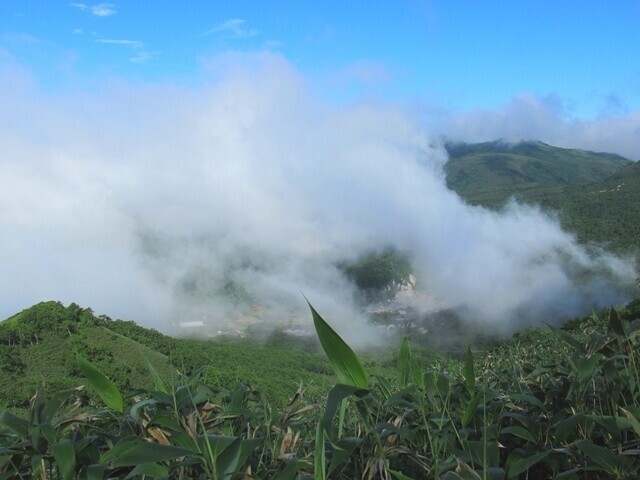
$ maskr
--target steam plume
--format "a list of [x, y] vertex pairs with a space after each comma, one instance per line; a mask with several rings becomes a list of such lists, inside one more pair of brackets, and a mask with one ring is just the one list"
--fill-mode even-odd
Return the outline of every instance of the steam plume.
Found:
[[[0, 260], [3, 266], [0, 294], [3, 318], [32, 303], [51, 298], [93, 307], [97, 312], [130, 319], [165, 330], [174, 321], [204, 314], [214, 319], [228, 318], [239, 305], [256, 302], [276, 321], [291, 315], [307, 316], [300, 290], [347, 336], [365, 321], [352, 301], [354, 290], [336, 265], [359, 257], [362, 253], [392, 245], [411, 254], [420, 285], [447, 305], [466, 305], [475, 320], [490, 323], [497, 328], [579, 313], [596, 306], [624, 301], [636, 274], [630, 262], [602, 253], [587, 252], [550, 217], [536, 209], [513, 204], [500, 214], [467, 205], [445, 186], [442, 170], [447, 156], [411, 112], [386, 104], [358, 104], [339, 108], [316, 99], [304, 79], [285, 59], [271, 54], [231, 55], [216, 58], [209, 66], [208, 77], [199, 88], [158, 85], [107, 84], [102, 91], [75, 93], [66, 97], [42, 96], [28, 86], [17, 92], [0, 87], [0, 137], [4, 149], [0, 172]], [[15, 75], [3, 75], [2, 82], [16, 84]]]

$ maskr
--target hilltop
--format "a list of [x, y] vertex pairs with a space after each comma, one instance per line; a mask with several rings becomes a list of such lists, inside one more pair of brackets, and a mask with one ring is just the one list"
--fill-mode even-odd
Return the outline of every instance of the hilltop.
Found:
[[330, 374], [329, 365], [314, 345], [299, 346], [276, 330], [260, 344], [255, 340], [231, 339], [214, 341], [172, 338], [152, 329], [143, 328], [132, 321], [114, 320], [104, 315], [96, 316], [91, 309], [72, 304], [65, 306], [61, 302], [49, 301], [34, 305], [0, 323], [0, 408], [24, 408], [38, 387], [43, 384], [48, 392], [74, 388], [87, 382], [77, 368], [76, 353], [80, 353], [103, 371], [124, 391], [154, 387], [147, 362], [167, 381], [175, 380], [207, 365], [204, 376], [211, 384], [232, 385], [238, 379], [243, 379], [260, 389], [268, 399], [279, 406], [295, 392], [297, 382], [311, 383], [311, 377], [316, 384], [308, 391], [312, 399], [316, 389], [323, 389], [323, 379]]
[[622, 168], [634, 162], [615, 154], [594, 152], [582, 150], [555, 147], [538, 141], [526, 141], [515, 143], [499, 141], [472, 144], [456, 142], [447, 142], [445, 147], [449, 155], [449, 161], [446, 166], [447, 182], [450, 187], [465, 196], [489, 191], [493, 192], [512, 193], [525, 189], [547, 186], [588, 184], [604, 180]]

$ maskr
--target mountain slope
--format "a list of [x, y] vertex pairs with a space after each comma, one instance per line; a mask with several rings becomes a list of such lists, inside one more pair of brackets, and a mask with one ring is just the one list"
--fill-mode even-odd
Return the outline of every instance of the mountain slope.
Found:
[[499, 141], [479, 144], [447, 144], [452, 158], [446, 167], [448, 185], [469, 203], [499, 210], [511, 197], [522, 203], [539, 205], [545, 210], [557, 213], [564, 228], [575, 234], [582, 243], [596, 242], [618, 252], [633, 252], [640, 249], [640, 163], [635, 163], [616, 155], [558, 148], [538, 142], [524, 142], [510, 146]]

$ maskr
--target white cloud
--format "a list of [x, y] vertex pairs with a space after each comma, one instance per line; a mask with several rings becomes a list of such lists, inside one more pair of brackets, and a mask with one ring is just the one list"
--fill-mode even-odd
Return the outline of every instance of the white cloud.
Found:
[[106, 3], [94, 4], [96, 5], [91, 6], [91, 13], [96, 16], [103, 17], [114, 15], [118, 12], [117, 11], [114, 4]]
[[90, 6], [86, 4], [82, 3], [70, 3], [69, 6], [85, 11], [89, 11], [93, 15], [101, 17], [105, 17], [114, 15], [118, 12], [115, 8], [115, 4], [107, 3], [103, 3], [95, 4]]
[[143, 42], [135, 40], [119, 39], [111, 39], [97, 38], [96, 42], [109, 45], [118, 45], [127, 47], [133, 51], [133, 55], [129, 59], [131, 62], [141, 64], [147, 62], [160, 53], [158, 52], [150, 52], [146, 50]]
[[246, 38], [256, 36], [259, 32], [255, 29], [251, 29], [243, 28], [246, 22], [244, 19], [232, 18], [234, 19], [229, 19], [217, 25], [206, 31], [203, 35], [204, 36], [210, 35], [216, 33], [229, 33], [238, 38]]
[[391, 243], [411, 253], [421, 285], [449, 305], [468, 305], [478, 321], [490, 322], [494, 330], [557, 315], [572, 315], [626, 300], [624, 287], [638, 276], [626, 262], [604, 254], [591, 255], [554, 221], [536, 209], [514, 206], [501, 214], [469, 206], [446, 187], [441, 170], [447, 157], [416, 116], [390, 105], [331, 106], [311, 94], [306, 79], [280, 55], [228, 55], [211, 63], [218, 68], [216, 79], [195, 90], [162, 85], [133, 86], [120, 83], [97, 92], [82, 92], [48, 97], [27, 87], [13, 88], [17, 76], [0, 75], [0, 142], [4, 149], [0, 167], [0, 263], [0, 319], [40, 300], [53, 299], [84, 304], [103, 314], [134, 319], [161, 329], [177, 319], [186, 320], [204, 312], [221, 322], [235, 308], [228, 300], [228, 286], [233, 284], [280, 321], [292, 313], [308, 318], [301, 290], [341, 333], [352, 339], [366, 334], [351, 288], [335, 265]]
[[117, 39], [104, 39], [96, 39], [96, 42], [106, 44], [121, 45], [129, 47], [138, 49], [139, 48], [143, 48], [144, 46], [143, 42], [135, 40]]
[[271, 39], [272, 40], [268, 40], [263, 43], [262, 48], [266, 50], [277, 50], [283, 47], [284, 46], [284, 42], [279, 40]]
[[614, 95], [607, 96], [601, 114], [593, 119], [583, 119], [572, 116], [570, 107], [560, 98], [556, 96], [541, 97], [529, 94], [522, 94], [514, 97], [502, 107], [493, 110], [449, 111], [440, 111], [437, 116], [432, 117], [433, 125], [439, 132], [456, 139], [474, 142], [493, 140], [503, 138], [511, 140], [528, 139], [540, 140], [553, 145], [570, 148], [579, 148], [620, 154], [634, 160], [640, 160], [640, 110], [630, 110]]
[[159, 52], [150, 52], [142, 49], [138, 49], [133, 56], [129, 59], [131, 62], [140, 64], [145, 63], [149, 61], [159, 54]]

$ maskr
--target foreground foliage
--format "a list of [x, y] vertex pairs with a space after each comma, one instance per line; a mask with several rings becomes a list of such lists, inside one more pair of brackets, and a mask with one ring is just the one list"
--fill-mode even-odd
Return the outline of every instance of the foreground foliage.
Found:
[[475, 358], [470, 347], [462, 362], [442, 360], [424, 366], [405, 338], [396, 357], [396, 378], [368, 374], [357, 356], [313, 308], [312, 313], [318, 336], [340, 383], [335, 384], [321, 404], [306, 403], [302, 385], [284, 408], [274, 408], [260, 393], [241, 381], [226, 389], [208, 385], [203, 368], [186, 377], [165, 379], [149, 363], [148, 376], [153, 385], [123, 400], [115, 385], [81, 356], [77, 363], [105, 408], [85, 409], [79, 389], [70, 389], [47, 397], [42, 390], [31, 399], [27, 419], [6, 412], [0, 415], [0, 479], [25, 478], [99, 479], [108, 478], [240, 478], [387, 479], [442, 478], [446, 479], [557, 478], [564, 479], [639, 478], [640, 462], [640, 301], [618, 311], [612, 309], [572, 323], [562, 330], [529, 330]]

